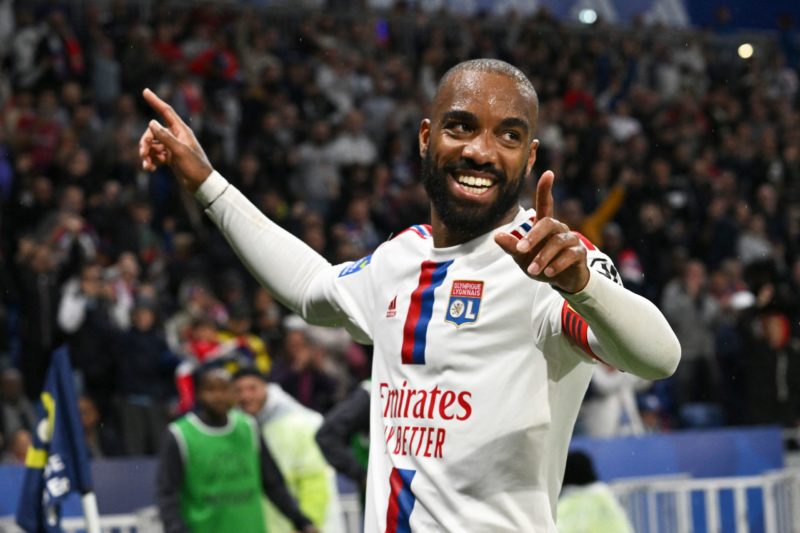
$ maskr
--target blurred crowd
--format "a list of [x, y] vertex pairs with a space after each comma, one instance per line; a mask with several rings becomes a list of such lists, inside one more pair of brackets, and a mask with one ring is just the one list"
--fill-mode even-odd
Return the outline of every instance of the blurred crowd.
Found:
[[[67, 342], [83, 395], [82, 412], [94, 455], [153, 453], [166, 422], [192, 405], [191, 368], [215, 359], [230, 367], [255, 366], [304, 405], [324, 414], [369, 374], [370, 350], [353, 342], [344, 331], [308, 327], [256, 285], [191, 196], [181, 192], [166, 169], [148, 175], [138, 167], [137, 140], [151, 117], [139, 94], [147, 86], [158, 92], [192, 126], [214, 165], [270, 217], [336, 264], [365, 256], [392, 234], [428, 219], [428, 201], [418, 177], [417, 131], [442, 73], [461, 59], [496, 56], [520, 67], [532, 79], [540, 98], [538, 137], [541, 141], [534, 175], [551, 168], [556, 175], [557, 216], [610, 254], [625, 285], [660, 306], [681, 340], [684, 358], [675, 377], [655, 385], [626, 384], [647, 432], [702, 425], [766, 423], [794, 426], [800, 422], [800, 117], [797, 54], [770, 35], [758, 35], [755, 56], [740, 60], [734, 38], [696, 30], [564, 24], [541, 12], [532, 17], [472, 17], [418, 12], [399, 2], [389, 11], [263, 11], [235, 3], [105, 2], [0, 2], [0, 345], [2, 438], [9, 462], [33, 428], [32, 400], [38, 395], [53, 347]], [[621, 389], [592, 385], [587, 401]], [[523, 201], [530, 206], [536, 178], [530, 177]]]

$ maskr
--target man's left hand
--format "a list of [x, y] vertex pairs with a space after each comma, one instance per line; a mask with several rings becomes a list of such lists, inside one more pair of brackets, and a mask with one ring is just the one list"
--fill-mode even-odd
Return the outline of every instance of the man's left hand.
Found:
[[513, 257], [522, 270], [532, 278], [538, 281], [546, 282], [567, 293], [576, 293], [583, 289], [588, 282], [590, 276], [585, 248], [576, 234], [565, 224], [553, 218], [553, 201], [552, 190], [554, 175], [552, 171], [547, 171], [542, 174], [537, 185], [536, 206], [536, 218], [533, 226], [529, 233], [520, 239], [509, 233], [501, 232], [495, 235], [495, 242], [506, 252]]

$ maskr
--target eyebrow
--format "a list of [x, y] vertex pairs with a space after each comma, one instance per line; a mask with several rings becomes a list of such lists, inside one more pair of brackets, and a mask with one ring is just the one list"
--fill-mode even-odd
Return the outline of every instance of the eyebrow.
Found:
[[520, 128], [526, 136], [530, 130], [528, 121], [521, 118], [513, 117], [503, 119], [500, 123], [500, 127], [505, 128]]
[[[474, 113], [463, 110], [451, 110], [443, 114], [441, 122], [443, 124], [449, 121], [458, 121], [472, 123], [478, 122], [478, 117]], [[517, 117], [508, 117], [500, 121], [499, 128], [519, 128], [526, 136], [530, 130], [529, 122], [527, 120]]]
[[474, 123], [479, 120], [475, 114], [468, 111], [460, 110], [452, 110], [444, 113], [440, 122], [444, 123], [455, 120], [456, 121], [469, 122]]

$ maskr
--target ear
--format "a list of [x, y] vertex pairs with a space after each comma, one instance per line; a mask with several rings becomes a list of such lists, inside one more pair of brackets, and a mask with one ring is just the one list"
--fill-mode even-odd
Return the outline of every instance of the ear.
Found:
[[534, 139], [531, 143], [529, 150], [526, 168], [526, 175], [530, 174], [531, 171], [536, 159], [537, 152], [539, 144], [539, 139]]
[[431, 127], [430, 119], [422, 119], [419, 129], [418, 137], [419, 141], [419, 149], [420, 157], [424, 159], [426, 156], [429, 147], [430, 135], [430, 125]]

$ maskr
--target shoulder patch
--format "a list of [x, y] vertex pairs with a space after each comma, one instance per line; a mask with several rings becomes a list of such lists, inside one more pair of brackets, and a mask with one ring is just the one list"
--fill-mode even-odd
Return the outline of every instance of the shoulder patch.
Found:
[[368, 266], [371, 262], [372, 254], [370, 254], [356, 261], [351, 263], [343, 268], [340, 272], [338, 276], [339, 278], [347, 276], [359, 272]]

